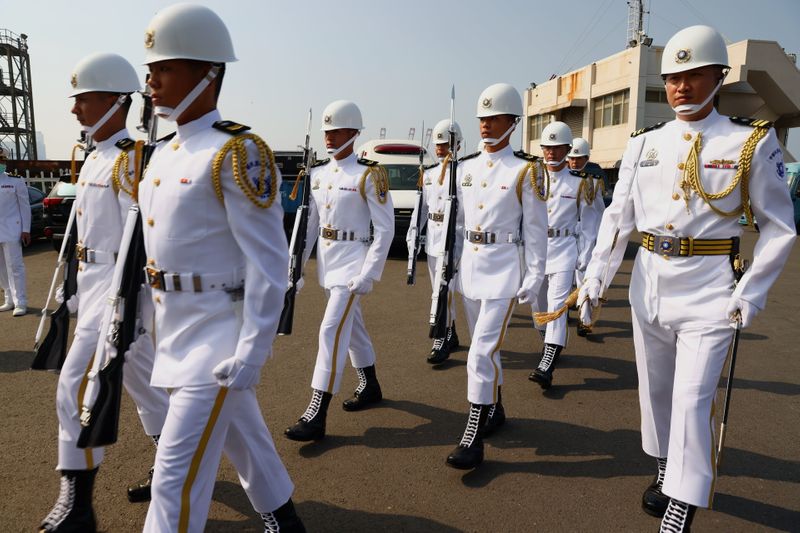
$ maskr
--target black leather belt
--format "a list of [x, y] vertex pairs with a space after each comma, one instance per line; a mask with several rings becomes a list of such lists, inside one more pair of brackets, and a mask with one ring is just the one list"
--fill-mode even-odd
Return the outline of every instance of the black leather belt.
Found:
[[685, 257], [703, 255], [732, 255], [739, 252], [739, 237], [724, 239], [696, 239], [689, 237], [679, 237], [654, 235], [647, 233], [642, 233], [642, 241], [641, 246], [651, 252], [670, 257], [680, 256]]

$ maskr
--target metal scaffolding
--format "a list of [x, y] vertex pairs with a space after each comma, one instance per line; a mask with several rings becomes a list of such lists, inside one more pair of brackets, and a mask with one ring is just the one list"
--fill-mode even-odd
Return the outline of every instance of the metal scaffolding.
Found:
[[18, 35], [8, 30], [0, 28], [0, 144], [12, 153], [11, 159], [38, 160], [30, 63], [26, 34]]

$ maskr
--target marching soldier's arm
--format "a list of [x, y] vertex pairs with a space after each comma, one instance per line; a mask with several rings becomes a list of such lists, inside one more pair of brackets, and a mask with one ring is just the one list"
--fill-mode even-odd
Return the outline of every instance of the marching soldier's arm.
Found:
[[[624, 253], [631, 233], [635, 227], [635, 217], [632, 188], [638, 162], [638, 156], [645, 141], [645, 136], [641, 135], [630, 140], [623, 155], [618, 181], [615, 187], [611, 205], [604, 211], [597, 235], [595, 247], [586, 270], [585, 279], [592, 278], [605, 282], [607, 288], [610, 284], [624, 257]], [[604, 280], [605, 266], [609, 266]]]
[[31, 221], [31, 211], [27, 187], [23, 179], [15, 179], [16, 183], [15, 187], [21, 218], [21, 233], [30, 233]]
[[[307, 223], [306, 240], [302, 261], [303, 267], [303, 272], [305, 272], [305, 265], [310, 257], [319, 235], [319, 224], [320, 220], [319, 213], [316, 202], [313, 195], [309, 195], [309, 210]], [[309, 178], [308, 186], [311, 186], [312, 180]]]
[[[428, 192], [424, 186], [422, 188], [422, 196], [420, 204], [420, 212], [419, 219], [420, 221], [418, 230], [420, 235], [427, 224], [428, 207], [427, 202], [427, 196]], [[406, 237], [407, 245], [410, 251], [414, 243], [411, 242], [412, 236], [413, 224], [417, 219], [417, 207], [416, 203], [411, 216], [412, 223], [409, 227]], [[429, 171], [426, 171], [426, 176]]]
[[546, 202], [538, 199], [534, 190], [534, 181], [536, 177], [529, 174], [534, 171], [530, 170], [528, 175], [524, 178], [521, 197], [523, 213], [523, 222], [524, 258], [526, 270], [524, 274], [523, 285], [532, 288], [533, 292], [537, 291], [544, 278], [548, 247], [547, 236], [548, 219]]
[[775, 132], [771, 129], [764, 139], [760, 141], [753, 156], [749, 184], [750, 204], [761, 233], [754, 248], [752, 263], [735, 290], [733, 296], [746, 300], [760, 309], [764, 309], [768, 291], [777, 278], [787, 260], [796, 236], [793, 207], [785, 176], [785, 167]]
[[[577, 225], [578, 235], [578, 263], [576, 266], [585, 269], [591, 258], [590, 254], [596, 237], [596, 229], [599, 222], [598, 219], [599, 214], [594, 204], [599, 200], [595, 197], [591, 205], [588, 204], [582, 194], [579, 194], [579, 198], [578, 211], [579, 221]], [[591, 176], [584, 180], [595, 180]]]
[[387, 190], [379, 191], [376, 187], [376, 180], [369, 176], [365, 178], [364, 189], [369, 211], [373, 226], [373, 235], [374, 239], [369, 248], [360, 275], [374, 281], [380, 281], [388, 253], [394, 234], [394, 213], [393, 204], [388, 189], [388, 182], [384, 186]]
[[[250, 198], [234, 180], [230, 152], [221, 164], [220, 175], [227, 220], [234, 238], [245, 258], [245, 285], [243, 307], [243, 322], [234, 356], [246, 364], [261, 366], [271, 354], [283, 303], [287, 282], [288, 247], [282, 223], [283, 211], [279, 198], [280, 175], [271, 176], [268, 161], [260, 161], [259, 152], [252, 141], [246, 140], [248, 176], [241, 176], [252, 184], [258, 179], [260, 169], [265, 165], [267, 189], [261, 196]], [[267, 208], [256, 205], [254, 198], [263, 203], [271, 197], [272, 201]]]

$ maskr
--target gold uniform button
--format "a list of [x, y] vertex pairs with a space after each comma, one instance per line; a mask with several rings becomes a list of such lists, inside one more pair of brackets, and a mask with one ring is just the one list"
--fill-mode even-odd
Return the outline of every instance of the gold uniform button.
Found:
[[692, 140], [692, 135], [688, 132], [683, 135], [684, 140], [688, 141]]
[[154, 220], [152, 218], [148, 218], [147, 220], [147, 224], [152, 227], [154, 224]]
[[147, 261], [147, 264], [153, 266], [155, 265], [155, 260], [151, 258], [150, 257]]
[[77, 211], [77, 215], [80, 216], [82, 216], [83, 212], [82, 209], [79, 208]]
[[473, 249], [474, 251], [478, 251], [479, 249], [479, 247], [478, 246], [474, 246]]
[[159, 304], [161, 303], [161, 299], [160, 296], [156, 295], [154, 299], [155, 303]]
[[679, 164], [678, 162], [677, 168], [680, 170], [684, 170], [685, 166], [686, 165], [682, 162], [680, 162]]
[[667, 224], [666, 227], [666, 229], [671, 231], [672, 229], [673, 231], [674, 227], [672, 224]]
[[326, 241], [325, 244], [326, 246], [330, 246], [331, 245], [330, 241]]
[[479, 204], [478, 207], [479, 209], [483, 209], [484, 207], [484, 205], [483, 204]]
[[333, 170], [335, 171], [333, 172], [338, 173], [340, 169], [338, 167]]
[[326, 209], [330, 209], [331, 207], [331, 205], [330, 204], [326, 204]]
[[480, 225], [476, 225], [476, 231], [481, 231], [481, 227]]
[[482, 187], [485, 188], [487, 187], [487, 182], [483, 181], [481, 184]]
[[672, 199], [677, 201], [678, 200], [680, 199], [680, 195], [677, 193], [673, 193], [672, 198]]
[[329, 190], [333, 188], [331, 184], [329, 184], [328, 187]]
[[174, 143], [171, 145], [173, 150], [178, 150], [180, 147], [181, 146], [177, 143]]
[[155, 178], [153, 181], [153, 182], [155, 186], [159, 186], [161, 182], [162, 181], [158, 178]]
[[552, 209], [548, 209], [548, 213], [552, 213]]
[[92, 158], [95, 159], [98, 157], [96, 153], [92, 155]]
[[493, 162], [490, 160], [488, 161], [487, 162], [487, 166], [491, 168], [493, 166]]
[[78, 266], [78, 270], [81, 271], [83, 271], [83, 267], [80, 263]]

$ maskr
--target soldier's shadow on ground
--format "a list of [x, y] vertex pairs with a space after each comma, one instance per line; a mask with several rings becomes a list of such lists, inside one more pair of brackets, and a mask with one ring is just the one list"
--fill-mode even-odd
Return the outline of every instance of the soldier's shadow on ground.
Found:
[[758, 524], [765, 527], [783, 531], [797, 531], [800, 523], [800, 512], [794, 511], [765, 503], [733, 495], [717, 492], [714, 498], [714, 511], [722, 513]]
[[34, 355], [32, 350], [28, 351], [6, 351], [0, 352], [0, 373], [15, 373], [30, 370], [30, 368]]
[[[460, 530], [439, 522], [421, 517], [405, 515], [369, 512], [343, 508], [316, 501], [307, 501], [294, 505], [308, 532], [352, 532], [397, 531], [459, 533]], [[225, 532], [264, 532], [264, 526], [262, 521], [252, 508], [244, 491], [239, 484], [228, 481], [217, 481], [214, 489], [213, 500], [235, 510], [248, 518], [239, 521], [209, 520], [206, 527], [206, 531]]]

